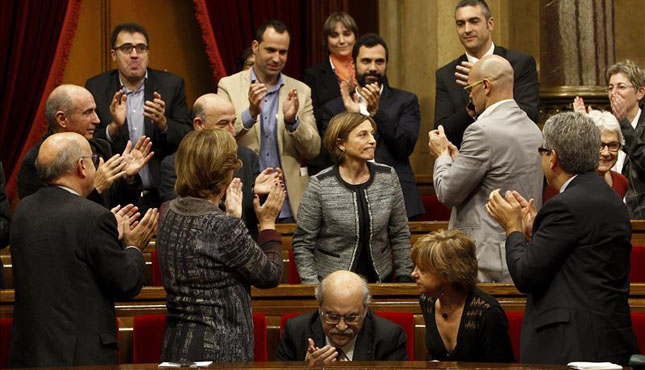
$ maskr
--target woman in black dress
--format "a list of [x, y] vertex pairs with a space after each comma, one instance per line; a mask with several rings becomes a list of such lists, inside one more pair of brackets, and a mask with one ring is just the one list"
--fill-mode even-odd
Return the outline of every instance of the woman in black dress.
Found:
[[420, 303], [426, 326], [426, 342], [429, 360], [477, 362], [514, 362], [514, 357], [509, 337], [507, 318], [500, 304], [493, 298], [476, 287], [477, 265], [474, 243], [458, 230], [439, 230], [423, 237], [414, 244], [411, 255], [415, 268], [412, 274], [421, 292]]

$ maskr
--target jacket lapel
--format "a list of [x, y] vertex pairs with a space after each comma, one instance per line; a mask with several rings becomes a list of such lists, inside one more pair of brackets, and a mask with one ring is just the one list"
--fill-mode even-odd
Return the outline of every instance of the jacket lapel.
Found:
[[361, 330], [358, 334], [354, 349], [353, 356], [353, 361], [374, 361], [374, 354], [372, 350], [373, 335], [373, 316], [372, 311], [368, 309], [368, 312], [364, 320], [363, 326]]
[[[145, 101], [153, 101], [155, 88], [152, 76], [150, 69], [148, 69], [148, 77], [145, 82], [144, 91], [144, 107], [145, 105]], [[149, 118], [144, 117], [144, 132], [147, 137], [153, 137], [154, 126]]]
[[317, 318], [313, 323], [311, 327], [311, 332], [305, 336], [305, 352], [308, 347], [308, 340], [309, 338], [313, 339], [315, 346], [321, 348], [326, 345], [325, 335], [322, 328], [322, 324], [320, 318], [318, 314], [316, 314]]

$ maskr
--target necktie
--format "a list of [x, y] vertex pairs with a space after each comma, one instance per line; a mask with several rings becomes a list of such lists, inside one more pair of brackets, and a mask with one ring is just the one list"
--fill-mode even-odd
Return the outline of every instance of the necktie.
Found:
[[341, 347], [335, 347], [336, 350], [338, 354], [337, 359], [339, 361], [349, 361], [348, 357], [346, 355], [342, 349]]

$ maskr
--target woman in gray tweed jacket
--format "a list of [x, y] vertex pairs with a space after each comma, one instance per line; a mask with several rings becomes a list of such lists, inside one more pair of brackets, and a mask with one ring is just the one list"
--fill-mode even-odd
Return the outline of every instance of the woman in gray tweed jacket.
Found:
[[[258, 245], [254, 242], [240, 216], [242, 208], [242, 185], [238, 178], [231, 182], [233, 170], [240, 168], [235, 141], [230, 134], [222, 130], [202, 130], [188, 133], [179, 146], [176, 158], [177, 181], [175, 187], [179, 197], [170, 202], [169, 208], [161, 220], [157, 242], [157, 248], [164, 287], [167, 293], [167, 305], [168, 313], [162, 349], [162, 361], [185, 362], [208, 360], [219, 362], [253, 361], [254, 347], [250, 287], [269, 288], [278, 285], [282, 276], [281, 237], [275, 230], [275, 219], [279, 213], [285, 197], [283, 188], [275, 183], [262, 207], [256, 199], [255, 210], [259, 223]], [[226, 191], [225, 213], [218, 207]]]
[[362, 275], [370, 282], [391, 282], [394, 275], [394, 281], [405, 282], [412, 281], [410, 276], [413, 266], [410, 257], [410, 235], [404, 202], [399, 180], [394, 169], [388, 166], [371, 162], [374, 158], [376, 124], [372, 118], [359, 113], [343, 112], [332, 119], [326, 132], [324, 143], [337, 165], [327, 168], [311, 178], [300, 205], [297, 218], [297, 229], [292, 243], [295, 261], [302, 283], [317, 283], [330, 273], [339, 270], [350, 270]]

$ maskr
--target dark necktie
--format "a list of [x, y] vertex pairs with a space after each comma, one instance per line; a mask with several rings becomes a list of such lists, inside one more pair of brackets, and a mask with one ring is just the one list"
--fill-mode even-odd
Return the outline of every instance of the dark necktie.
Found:
[[346, 355], [342, 349], [341, 347], [335, 347], [336, 350], [338, 354], [337, 359], [339, 361], [349, 361], [348, 357]]

